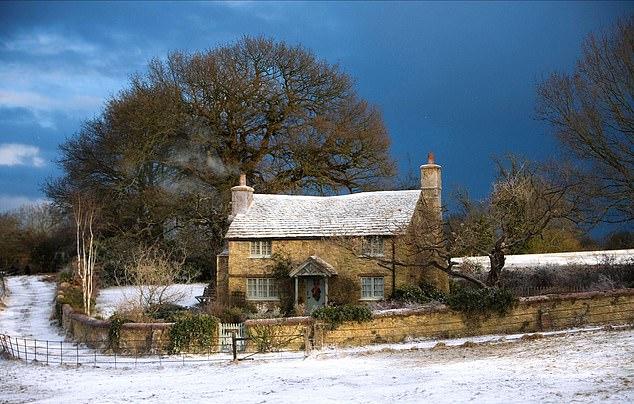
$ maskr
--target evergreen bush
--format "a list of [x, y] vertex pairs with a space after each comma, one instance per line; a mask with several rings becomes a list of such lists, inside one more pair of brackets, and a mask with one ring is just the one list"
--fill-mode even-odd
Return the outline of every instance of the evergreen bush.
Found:
[[371, 320], [372, 318], [372, 312], [366, 305], [344, 305], [342, 306], [328, 306], [322, 307], [314, 311], [311, 315], [315, 318], [327, 322], [334, 329], [342, 323], [346, 321], [356, 321], [360, 323]]
[[193, 352], [199, 352], [209, 350], [217, 340], [218, 326], [219, 322], [218, 318], [205, 314], [199, 313], [183, 312], [176, 320], [170, 329], [168, 351], [169, 354], [177, 354], [184, 351]]
[[484, 288], [480, 289], [464, 288], [458, 288], [451, 293], [447, 298], [446, 302], [448, 306], [454, 310], [459, 311], [468, 316], [486, 315], [490, 313], [496, 313], [499, 315], [505, 315], [517, 304], [517, 299], [511, 291], [507, 289], [497, 288]]

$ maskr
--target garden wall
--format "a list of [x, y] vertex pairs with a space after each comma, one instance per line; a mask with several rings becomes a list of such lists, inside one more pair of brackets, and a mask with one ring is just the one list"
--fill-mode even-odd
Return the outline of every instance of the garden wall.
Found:
[[313, 346], [317, 348], [325, 346], [358, 346], [376, 343], [389, 343], [400, 342], [413, 338], [447, 338], [491, 334], [502, 334], [546, 331], [595, 324], [634, 324], [634, 288], [604, 292], [594, 292], [522, 298], [516, 308], [505, 316], [491, 315], [487, 318], [466, 318], [461, 314], [445, 307], [416, 310], [401, 310], [381, 313], [368, 322], [345, 322], [332, 330], [327, 324], [316, 322], [309, 318], [295, 319], [291, 322], [279, 320], [250, 320], [246, 322], [247, 329], [262, 328], [266, 325], [279, 328], [276, 332], [280, 334], [292, 334], [302, 327], [307, 328]]
[[[119, 334], [117, 351], [123, 354], [135, 355], [133, 354], [166, 352], [169, 341], [169, 331], [172, 323], [126, 323], [121, 325]], [[114, 350], [109, 337], [110, 321], [98, 320], [75, 311], [71, 306], [66, 304], [62, 308], [62, 326], [76, 341], [81, 342], [92, 348], [107, 350]]]
[[[525, 333], [560, 329], [590, 325], [613, 324], [634, 324], [634, 289], [622, 289], [605, 292], [593, 292], [521, 298], [517, 306], [508, 314], [504, 316], [493, 314], [485, 318], [468, 318], [443, 306], [436, 308], [413, 310], [398, 310], [381, 313], [366, 323], [345, 322], [334, 329], [309, 317], [277, 319], [247, 320], [244, 327], [251, 338], [246, 345], [247, 351], [254, 352], [260, 348], [292, 350], [300, 350], [330, 346], [359, 346], [377, 343], [390, 343], [406, 341], [411, 338], [448, 338], [492, 334]], [[119, 341], [119, 352], [130, 354], [165, 352], [169, 341], [170, 323], [130, 323], [121, 325]], [[75, 339], [94, 348], [110, 350], [109, 335], [110, 321], [97, 320], [76, 312], [68, 305], [63, 305], [62, 325]]]

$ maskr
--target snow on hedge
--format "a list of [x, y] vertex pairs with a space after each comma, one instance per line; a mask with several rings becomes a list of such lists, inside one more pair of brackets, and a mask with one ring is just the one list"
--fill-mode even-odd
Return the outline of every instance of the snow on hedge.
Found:
[[[587, 251], [579, 252], [554, 253], [542, 254], [534, 254], [506, 255], [505, 269], [542, 267], [547, 266], [587, 265], [620, 264], [634, 263], [634, 249], [626, 250]], [[488, 257], [484, 256], [479, 256], [475, 257], [464, 257], [452, 259], [461, 264], [466, 262], [480, 266], [484, 269], [490, 268], [490, 262]]]

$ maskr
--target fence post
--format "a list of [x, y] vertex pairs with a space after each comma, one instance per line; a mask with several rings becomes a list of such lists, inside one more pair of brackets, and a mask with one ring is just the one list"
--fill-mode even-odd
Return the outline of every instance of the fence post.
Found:
[[78, 368], [79, 364], [79, 346], [77, 342], [76, 347], [76, 365]]
[[37, 340], [34, 340], [34, 349], [35, 359], [34, 359], [37, 363]]
[[28, 358], [27, 345], [26, 339], [23, 339], [24, 352], [25, 358], [24, 357], [25, 363], [28, 362]]
[[311, 351], [312, 345], [311, 341], [310, 340], [310, 336], [308, 331], [308, 327], [305, 327], [304, 332], [304, 340], [305, 352], [305, 356], [309, 356]]
[[46, 340], [46, 362], [48, 366], [49, 363], [49, 342], [50, 341]]
[[232, 347], [233, 361], [237, 361], [237, 345], [236, 332], [234, 331], [231, 332]]

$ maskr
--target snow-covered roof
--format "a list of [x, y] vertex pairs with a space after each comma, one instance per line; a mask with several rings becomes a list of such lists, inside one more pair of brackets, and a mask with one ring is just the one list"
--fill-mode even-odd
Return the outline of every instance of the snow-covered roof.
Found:
[[402, 230], [409, 223], [414, 212], [421, 192], [420, 190], [406, 190], [404, 191], [388, 191], [366, 192], [337, 196], [306, 196], [284, 195], [254, 194], [252, 203], [247, 212], [235, 216], [226, 234], [226, 239], [281, 238], [298, 238], [344, 236], [389, 235]]

